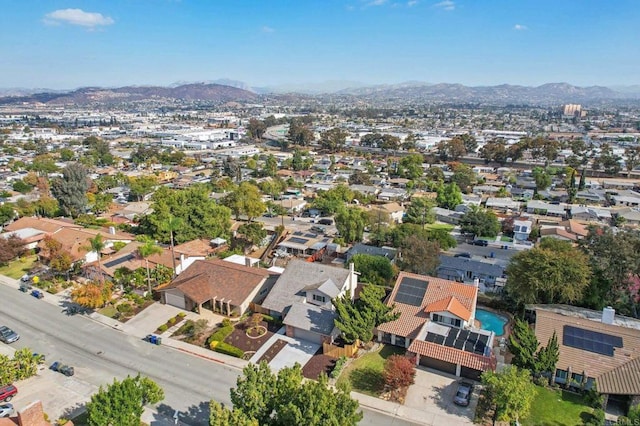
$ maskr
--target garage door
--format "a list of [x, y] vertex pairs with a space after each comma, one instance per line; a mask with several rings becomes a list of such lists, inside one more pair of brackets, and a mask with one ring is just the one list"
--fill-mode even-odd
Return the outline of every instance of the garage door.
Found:
[[304, 340], [315, 343], [320, 344], [322, 343], [322, 339], [321, 335], [305, 330], [295, 329], [294, 334], [295, 337], [299, 339]]
[[184, 295], [175, 295], [168, 292], [165, 292], [165, 300], [166, 304], [174, 306], [182, 309], [186, 309], [185, 304], [185, 300]]
[[431, 368], [451, 374], [455, 375], [456, 371], [456, 365], [451, 363], [436, 359], [422, 356], [420, 358], [420, 365]]
[[478, 381], [480, 381], [480, 376], [482, 372], [478, 370], [473, 369], [466, 367], [462, 366], [464, 367], [461, 367], [461, 377], [462, 377]]

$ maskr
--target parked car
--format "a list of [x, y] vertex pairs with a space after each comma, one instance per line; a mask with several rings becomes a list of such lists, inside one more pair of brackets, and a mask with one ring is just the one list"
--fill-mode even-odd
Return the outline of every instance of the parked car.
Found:
[[57, 361], [55, 361], [50, 367], [50, 369], [54, 371], [59, 372], [64, 375], [69, 377], [74, 375], [74, 368], [71, 366], [66, 365], [61, 363]]
[[310, 229], [311, 231], [316, 232], [322, 234], [326, 233], [325, 232], [325, 228], [321, 226], [312, 226]]
[[478, 246], [488, 246], [488, 241], [483, 239], [477, 239], [473, 241], [472, 244]]
[[0, 326], [0, 341], [5, 342], [3, 343], [9, 344], [19, 340], [20, 336], [16, 332], [9, 328], [5, 326]]
[[5, 404], [0, 404], [0, 418], [4, 418], [9, 417], [14, 414], [15, 411], [13, 405], [9, 403], [3, 403]]
[[465, 252], [463, 253], [458, 253], [454, 255], [454, 257], [471, 258], [471, 253]]
[[13, 385], [8, 385], [0, 387], [0, 402], [7, 402], [11, 400], [18, 392], [18, 388]]
[[333, 224], [333, 220], [332, 219], [328, 219], [324, 218], [317, 221], [318, 224], [323, 225], [331, 225]]
[[463, 381], [458, 384], [458, 388], [455, 396], [453, 402], [457, 405], [464, 406], [468, 406], [470, 402], [473, 391], [473, 383]]

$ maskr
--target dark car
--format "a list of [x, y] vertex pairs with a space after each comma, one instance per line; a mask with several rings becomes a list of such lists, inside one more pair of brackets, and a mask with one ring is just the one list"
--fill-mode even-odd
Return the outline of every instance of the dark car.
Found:
[[0, 329], [0, 341], [5, 342], [3, 343], [9, 344], [19, 340], [20, 337], [16, 332], [9, 328], [5, 326], [1, 326]]
[[463, 253], [458, 253], [454, 255], [454, 257], [463, 258], [471, 258], [471, 253], [465, 252]]
[[481, 239], [477, 239], [473, 241], [472, 244], [478, 246], [488, 246], [488, 241], [486, 240]]
[[458, 384], [458, 388], [454, 397], [453, 401], [456, 405], [463, 406], [468, 406], [470, 402], [473, 391], [473, 383], [463, 381]]
[[11, 400], [18, 392], [18, 389], [13, 385], [8, 385], [0, 387], [0, 401], [3, 402], [7, 402]]
[[44, 298], [44, 294], [42, 291], [33, 289], [35, 290], [30, 291], [32, 296], [37, 298], [40, 299]]
[[70, 366], [61, 363], [57, 361], [55, 361], [50, 367], [51, 370], [58, 372], [66, 376], [73, 376], [74, 374], [74, 368]]
[[324, 218], [326, 219], [321, 219], [316, 222], [320, 225], [331, 225], [333, 224], [333, 220], [332, 219], [328, 219]]

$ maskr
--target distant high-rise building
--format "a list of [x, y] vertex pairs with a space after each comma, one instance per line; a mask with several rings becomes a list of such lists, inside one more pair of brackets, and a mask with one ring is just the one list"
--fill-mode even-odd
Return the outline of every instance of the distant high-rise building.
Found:
[[577, 104], [567, 104], [563, 106], [563, 115], [567, 116], [571, 116], [578, 117], [582, 116], [582, 109], [581, 105]]

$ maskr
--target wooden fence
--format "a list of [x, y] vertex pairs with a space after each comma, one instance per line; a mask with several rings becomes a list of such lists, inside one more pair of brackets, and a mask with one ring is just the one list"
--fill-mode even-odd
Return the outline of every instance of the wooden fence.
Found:
[[356, 354], [358, 350], [359, 342], [359, 340], [350, 345], [345, 344], [343, 348], [329, 343], [323, 342], [323, 354], [337, 359], [343, 356], [349, 358]]

